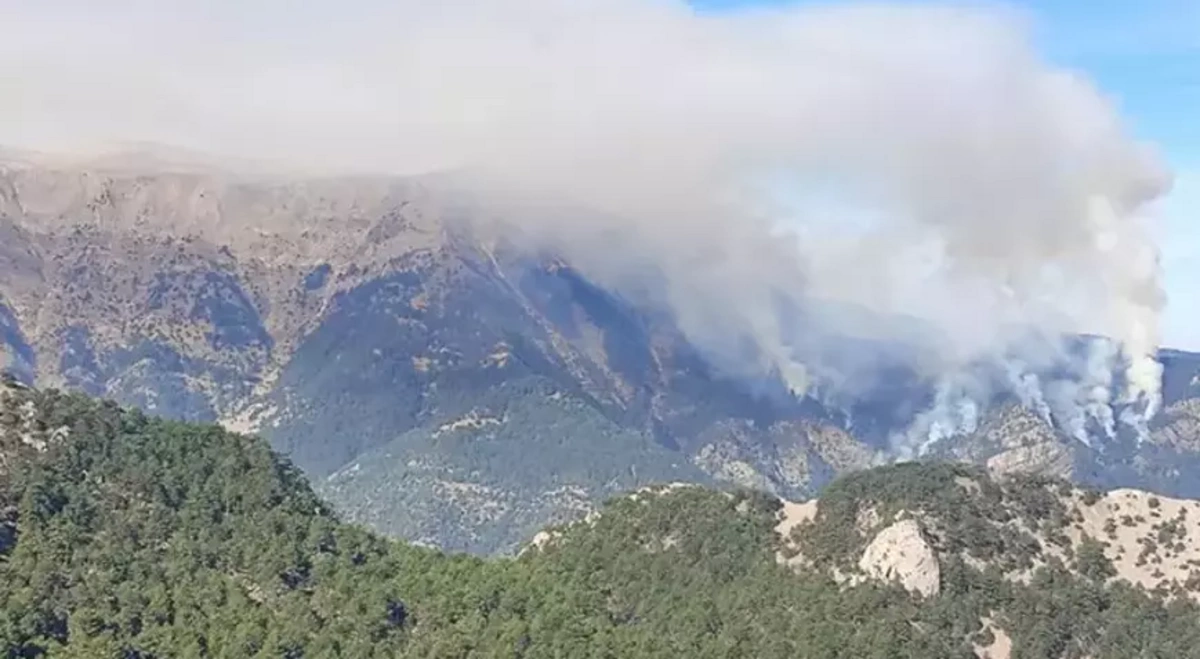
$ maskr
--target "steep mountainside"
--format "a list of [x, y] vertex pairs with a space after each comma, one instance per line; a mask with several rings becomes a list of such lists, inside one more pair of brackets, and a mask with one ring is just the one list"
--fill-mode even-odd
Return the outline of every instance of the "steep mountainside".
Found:
[[[932, 386], [901, 370], [845, 412], [789, 395], [781, 382], [746, 382], [724, 376], [683, 336], [672, 317], [598, 286], [556, 255], [530, 251], [473, 225], [474, 210], [439, 178], [297, 180], [125, 162], [80, 166], [11, 159], [0, 167], [0, 346], [4, 368], [26, 381], [80, 391], [176, 419], [219, 422], [234, 430], [260, 432], [312, 477], [317, 489], [350, 518], [411, 539], [479, 552], [510, 551], [541, 525], [582, 515], [615, 492], [659, 479], [750, 486], [795, 499], [811, 496], [838, 474], [875, 464], [891, 456], [891, 441], [930, 400]], [[997, 398], [977, 431], [943, 441], [934, 453], [1008, 468], [1068, 475], [1107, 486], [1142, 486], [1182, 495], [1200, 495], [1200, 484], [1187, 477], [1200, 454], [1199, 359], [1175, 352], [1164, 356], [1169, 404], [1148, 444], [1127, 437], [1100, 447], [1071, 440], [1008, 399]], [[872, 346], [852, 344], [848, 353], [870, 352]]]
[[[613, 500], [586, 519], [548, 530], [515, 559], [478, 560], [390, 542], [340, 522], [313, 494], [298, 471], [256, 438], [231, 434], [217, 427], [164, 421], [86, 398], [5, 386], [0, 393], [0, 644], [8, 657], [630, 657], [810, 657], [815, 659], [1017, 657], [1200, 657], [1200, 609], [1192, 602], [1199, 580], [1180, 575], [1196, 563], [1186, 518], [1200, 512], [1197, 502], [1162, 500], [1137, 492], [1100, 493], [1076, 489], [1061, 481], [1023, 477], [996, 482], [979, 468], [912, 464], [876, 469], [834, 483], [819, 502], [796, 506], [752, 491], [723, 492], [690, 485], [655, 486]], [[1106, 522], [1126, 513], [1135, 517], [1110, 532]]]

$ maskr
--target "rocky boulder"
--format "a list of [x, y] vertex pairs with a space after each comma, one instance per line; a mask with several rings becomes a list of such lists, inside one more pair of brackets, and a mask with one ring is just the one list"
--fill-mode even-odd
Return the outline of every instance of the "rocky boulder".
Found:
[[859, 568], [869, 577], [885, 581], [896, 581], [908, 591], [928, 597], [938, 594], [940, 586], [940, 566], [934, 550], [924, 538], [919, 524], [914, 519], [903, 519], [881, 530], [866, 548], [859, 562]]

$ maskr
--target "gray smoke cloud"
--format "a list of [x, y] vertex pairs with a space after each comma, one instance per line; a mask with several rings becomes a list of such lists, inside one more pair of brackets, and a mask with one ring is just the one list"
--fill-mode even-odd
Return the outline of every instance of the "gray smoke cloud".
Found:
[[[2, 1], [0, 143], [76, 152], [130, 140], [159, 142], [237, 157], [273, 160], [311, 173], [456, 171], [467, 186], [540, 243], [556, 247], [593, 277], [624, 286], [649, 269], [664, 282], [656, 294], [692, 337], [730, 370], [779, 373], [796, 392], [855, 388], [815, 336], [850, 336], [920, 345], [921, 369], [941, 384], [933, 408], [915, 422], [909, 448], [976, 424], [979, 396], [1004, 386], [1086, 440], [1088, 418], [1110, 429], [1114, 403], [1136, 404], [1142, 421], [1159, 406], [1158, 317], [1164, 302], [1146, 214], [1170, 180], [1151, 152], [1127, 136], [1111, 103], [1081, 76], [1045, 63], [1030, 44], [1025, 16], [994, 6], [856, 4], [699, 14], [678, 0], [446, 0], [442, 2], [355, 0], [323, 4], [258, 0], [187, 2]], [[1084, 361], [1074, 380], [1043, 384], [1031, 369], [1066, 359], [1055, 338], [1066, 332], [1092, 332], [1115, 342]], [[984, 359], [1008, 364], [1004, 384], [973, 382], [963, 366]], [[877, 311], [870, 320], [818, 311], [812, 300], [836, 301]], [[914, 340], [908, 323], [879, 323], [891, 314], [914, 317], [935, 330]], [[780, 307], [807, 310], [803, 330]], [[1122, 390], [1113, 398], [1113, 369], [1123, 369]]]

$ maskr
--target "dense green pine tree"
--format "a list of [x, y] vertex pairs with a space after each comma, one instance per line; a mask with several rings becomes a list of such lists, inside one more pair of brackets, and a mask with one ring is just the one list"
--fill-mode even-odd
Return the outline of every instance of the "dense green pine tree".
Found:
[[[1078, 551], [1079, 577], [1061, 567], [1042, 568], [1027, 586], [1003, 579], [1002, 567], [1023, 565], [1035, 550], [1024, 538], [978, 522], [992, 515], [1014, 514], [1049, 530], [1063, 514], [1052, 483], [1032, 479], [1001, 485], [964, 466], [906, 465], [853, 475], [829, 488], [814, 524], [804, 529], [804, 550], [822, 569], [796, 573], [777, 564], [776, 501], [761, 494], [685, 488], [616, 499], [591, 521], [553, 530], [556, 539], [515, 559], [485, 560], [390, 542], [337, 520], [293, 467], [270, 451], [264, 442], [211, 427], [167, 422], [77, 396], [52, 392], [8, 391], [0, 413], [0, 526], [8, 534], [0, 537], [0, 646], [8, 657], [86, 658], [121, 657], [487, 657], [658, 658], [963, 659], [992, 634], [980, 622], [988, 617], [1011, 635], [1017, 657], [1200, 657], [1200, 622], [1195, 605], [1180, 599], [1168, 605], [1132, 587], [1106, 583], [1113, 570], [1096, 543]], [[852, 565], [864, 541], [853, 532], [857, 505], [869, 499], [885, 517], [903, 509], [924, 509], [944, 520], [952, 547], [993, 566], [984, 572], [956, 558], [943, 562], [941, 594], [922, 602], [891, 585], [870, 582], [852, 587], [836, 584], [825, 567]], [[980, 483], [981, 493], [965, 503], [953, 483], [965, 474]]]

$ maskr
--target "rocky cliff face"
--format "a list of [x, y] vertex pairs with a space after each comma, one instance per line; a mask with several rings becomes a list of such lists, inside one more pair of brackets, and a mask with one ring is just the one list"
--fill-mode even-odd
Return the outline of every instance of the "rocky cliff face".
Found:
[[[598, 286], [555, 255], [530, 250], [472, 223], [473, 209], [438, 179], [351, 179], [302, 181], [195, 168], [109, 164], [85, 166], [8, 159], [0, 168], [0, 366], [24, 381], [85, 391], [173, 418], [218, 421], [238, 431], [262, 433], [311, 475], [318, 488], [353, 520], [442, 546], [483, 552], [511, 549], [536, 527], [581, 514], [615, 491], [661, 480], [737, 484], [796, 498], [809, 497], [837, 475], [889, 459], [889, 436], [910, 420], [897, 412], [925, 396], [910, 373], [856, 408], [854, 421], [814, 400], [769, 393], [722, 374], [683, 336], [670, 316]], [[943, 441], [937, 453], [1009, 470], [1067, 474], [1109, 485], [1151, 486], [1185, 494], [1200, 489], [1187, 475], [1200, 454], [1194, 406], [1200, 362], [1182, 352], [1167, 358], [1169, 406], [1150, 444], [1088, 447], [1065, 437], [1019, 406], [997, 403], [977, 432]]]
[[936, 554], [924, 538], [919, 523], [912, 519], [902, 519], [878, 532], [865, 549], [859, 562], [859, 568], [867, 577], [887, 582], [897, 582], [908, 591], [927, 597], [935, 596], [940, 590], [940, 567]]

